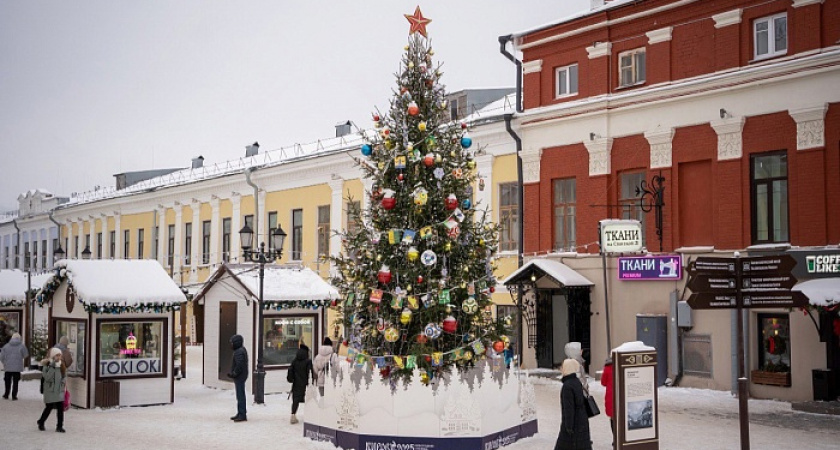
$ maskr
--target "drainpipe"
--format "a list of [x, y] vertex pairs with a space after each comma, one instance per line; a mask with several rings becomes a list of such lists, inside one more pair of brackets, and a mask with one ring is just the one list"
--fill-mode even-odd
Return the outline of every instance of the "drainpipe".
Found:
[[507, 35], [505, 36], [500, 36], [498, 40], [500, 44], [500, 52], [508, 59], [516, 65], [516, 112], [523, 113], [522, 100], [522, 62], [517, 59], [514, 55], [507, 51], [506, 47], [507, 43], [513, 41], [513, 35]]
[[[522, 144], [521, 139], [511, 126], [511, 122], [513, 115], [509, 113], [504, 115], [506, 130], [516, 143], [517, 167], [517, 176], [519, 185], [518, 194], [518, 208], [517, 212], [519, 220], [518, 240], [519, 244], [517, 259], [519, 269], [523, 266], [524, 232], [524, 204], [523, 173], [521, 154]], [[523, 338], [522, 327], [523, 323], [521, 309], [517, 315], [517, 324], [520, 339], [518, 351], [520, 364], [523, 358], [523, 347], [522, 342]], [[519, 294], [521, 303], [521, 297], [523, 293], [520, 285]]]
[[[57, 239], [59, 247], [61, 247], [62, 227], [61, 223], [60, 223], [55, 219], [53, 215], [53, 211], [50, 211], [48, 215], [49, 219], [58, 227]], [[53, 265], [55, 265], [55, 260], [53, 255]], [[53, 251], [55, 251], [55, 248], [53, 248]]]
[[253, 244], [256, 251], [259, 247], [259, 240], [262, 238], [260, 234], [259, 223], [260, 214], [259, 209], [259, 188], [251, 179], [251, 174], [256, 171], [256, 168], [251, 167], [245, 171], [246, 183], [251, 186], [254, 190], [254, 232], [258, 239]]
[[16, 247], [17, 251], [15, 253], [15, 268], [17, 268], [18, 264], [21, 262], [17, 259], [19, 259], [19, 255], [21, 250], [20, 241], [20, 233], [21, 231], [17, 224], [17, 219], [13, 219], [12, 222], [13, 225], [16, 230]]

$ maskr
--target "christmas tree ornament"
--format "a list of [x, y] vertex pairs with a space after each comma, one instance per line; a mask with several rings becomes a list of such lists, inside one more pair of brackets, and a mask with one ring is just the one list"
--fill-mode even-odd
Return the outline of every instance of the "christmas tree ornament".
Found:
[[419, 108], [416, 102], [412, 101], [408, 106], [407, 110], [408, 114], [412, 116], [416, 116], [419, 112]]
[[414, 144], [410, 141], [409, 141], [406, 146], [406, 151], [409, 152], [409, 158], [411, 159], [412, 154], [414, 150]]
[[419, 252], [417, 248], [412, 246], [408, 249], [407, 253], [407, 257], [410, 262], [414, 262], [418, 259], [419, 255]]
[[470, 137], [465, 135], [461, 138], [460, 143], [462, 147], [466, 149], [471, 147], [472, 145], [472, 140]]
[[443, 361], [443, 353], [441, 352], [433, 352], [432, 355], [432, 361], [431, 361], [433, 366], [438, 367], [442, 365]]
[[479, 189], [480, 191], [484, 191], [485, 186], [485, 182], [483, 178], [480, 178], [479, 181]]
[[438, 296], [440, 305], [447, 305], [450, 303], [451, 299], [450, 291], [447, 289], [442, 289]]
[[391, 308], [395, 310], [400, 310], [402, 307], [404, 296], [401, 292], [401, 288], [398, 286], [395, 291], [395, 295], [392, 296], [391, 303]]
[[418, 123], [417, 127], [419, 131], [424, 132], [426, 131], [427, 127], [427, 125], [425, 121], [422, 121]]
[[455, 158], [457, 156], [457, 152], [453, 150], [451, 151], [450, 152], [450, 157]]
[[410, 310], [417, 310], [419, 307], [419, 301], [416, 295], [408, 295], [407, 298], [406, 302], [407, 306]]
[[398, 329], [393, 327], [388, 327], [384, 332], [384, 336], [386, 341], [391, 342], [395, 342], [399, 339], [400, 333]]
[[381, 332], [384, 331], [387, 326], [387, 322], [382, 318], [379, 318], [377, 321], [376, 330]]
[[479, 340], [472, 342], [472, 348], [475, 353], [475, 354], [480, 355], [484, 353], [485, 351], [485, 347], [483, 343]]
[[421, 379], [420, 380], [422, 384], [427, 385], [428, 385], [430, 381], [429, 376], [426, 372], [424, 372], [420, 374]]
[[363, 144], [361, 147], [361, 153], [365, 156], [370, 156], [372, 153], [372, 149], [371, 145], [367, 144]]
[[424, 187], [419, 187], [414, 190], [413, 194], [414, 202], [417, 205], [422, 206], [426, 204], [428, 200], [428, 192]]
[[422, 275], [418, 275], [417, 278], [417, 282], [418, 284], [422, 284], [424, 280], [424, 277]]
[[460, 124], [461, 129], [466, 129], [467, 127], [467, 123], [463, 121], [461, 121]]
[[[384, 142], [384, 144], [385, 148], [389, 150], [393, 149], [394, 145], [392, 140], [388, 139], [387, 138]], [[382, 170], [382, 167], [380, 167], [380, 170]]]
[[380, 133], [383, 138], [387, 138], [390, 134], [390, 128], [386, 126], [380, 132]]
[[440, 154], [436, 154], [435, 157], [435, 163], [438, 164], [442, 162], [442, 158]]
[[420, 235], [421, 239], [426, 240], [432, 238], [434, 234], [433, 229], [432, 227], [428, 226], [427, 227], [423, 227], [420, 231]]
[[433, 306], [435, 297], [428, 293], [422, 296], [422, 300], [424, 307], [429, 308]]
[[378, 168], [380, 172], [384, 170], [385, 166], [385, 163], [383, 162], [379, 162], [377, 165]]
[[493, 350], [498, 353], [500, 353], [504, 351], [505, 347], [505, 345], [503, 341], [499, 340], [494, 342], [493, 346]]
[[428, 323], [424, 329], [424, 333], [426, 337], [432, 340], [439, 338], [442, 333], [442, 328], [436, 323], [432, 322]]
[[[451, 228], [447, 230], [447, 236], [452, 239], [457, 239], [460, 233], [460, 226], [456, 226]], [[467, 269], [466, 265], [464, 269]]]
[[402, 357], [398, 356], [394, 356], [393, 358], [396, 367], [401, 369], [404, 368], [404, 362]]
[[394, 168], [400, 170], [402, 170], [406, 168], [406, 156], [402, 155], [394, 157]]
[[410, 229], [406, 229], [403, 233], [403, 237], [401, 241], [401, 244], [406, 245], [413, 245], [416, 234], [416, 231]]
[[439, 167], [434, 170], [433, 174], [436, 179], [440, 180], [444, 177], [445, 173], [444, 169]]
[[473, 170], [474, 170], [476, 166], [476, 162], [473, 160], [471, 160], [467, 162], [467, 165], [468, 169]]
[[408, 68], [414, 68], [414, 66], [415, 66], [413, 61], [409, 61], [408, 66]]
[[389, 210], [393, 209], [396, 205], [395, 191], [386, 188], [383, 192], [382, 206], [385, 210]]
[[462, 202], [461, 207], [466, 210], [468, 210], [471, 208], [472, 204], [471, 200], [469, 199], [464, 199]]
[[399, 173], [397, 176], [397, 180], [400, 182], [403, 182], [405, 177], [403, 173]]
[[424, 251], [421, 255], [421, 261], [423, 265], [428, 266], [432, 266], [436, 264], [437, 260], [437, 256], [433, 250], [429, 249]]
[[450, 315], [445, 318], [443, 322], [443, 326], [442, 327], [443, 331], [450, 334], [455, 332], [457, 328], [457, 321], [454, 317]]
[[378, 114], [373, 114], [372, 118], [374, 122], [379, 122], [381, 118], [380, 117]]
[[454, 168], [452, 172], [454, 178], [456, 179], [460, 179], [463, 175], [463, 170], [460, 168]]
[[458, 204], [458, 202], [457, 198], [455, 194], [449, 194], [445, 200], [445, 208], [448, 210], [453, 210], [457, 208]]
[[388, 231], [388, 236], [389, 244], [394, 245], [400, 242], [402, 237], [402, 230], [400, 229], [392, 229]]
[[435, 162], [435, 155], [432, 153], [427, 153], [424, 158], [423, 162], [426, 167], [430, 167], [434, 166]]
[[411, 285], [408, 285], [406, 288], [406, 292], [411, 292], [412, 290], [413, 289]]
[[462, 303], [462, 311], [467, 314], [471, 315], [476, 313], [479, 308], [477, 303], [474, 297], [470, 297]]
[[385, 292], [379, 289], [373, 289], [369, 298], [370, 303], [378, 304], [380, 303]]
[[447, 241], [444, 245], [444, 249], [446, 252], [450, 252], [452, 246], [450, 241]]
[[424, 332], [417, 335], [416, 340], [418, 344], [425, 344], [428, 342], [428, 338]]
[[434, 149], [437, 145], [437, 139], [433, 136], [428, 136], [426, 140], [426, 145], [429, 150]]
[[469, 361], [473, 359], [473, 352], [469, 350], [465, 350], [463, 355], [463, 359], [466, 361]]
[[400, 315], [400, 321], [403, 325], [407, 325], [411, 321], [412, 313], [408, 308], [404, 308], [406, 309], [403, 309]]
[[416, 356], [414, 355], [408, 355], [406, 358], [405, 368], [408, 369], [414, 369], [416, 366]]

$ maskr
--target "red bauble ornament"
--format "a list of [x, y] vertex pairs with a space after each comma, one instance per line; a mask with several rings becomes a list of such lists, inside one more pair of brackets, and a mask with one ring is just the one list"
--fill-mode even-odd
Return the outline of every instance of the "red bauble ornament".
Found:
[[418, 114], [419, 112], [419, 108], [416, 102], [411, 102], [408, 107], [407, 111], [409, 115], [414, 116]]
[[395, 207], [396, 203], [396, 198], [390, 197], [388, 198], [383, 198], [381, 203], [384, 209], [389, 210], [393, 209]]
[[433, 87], [434, 83], [435, 82], [431, 79], [426, 79], [425, 82], [426, 86], [429, 88]]
[[380, 120], [380, 116], [378, 114], [374, 114], [373, 117], [373, 121], [379, 122], [378, 121]]
[[383, 284], [387, 284], [391, 282], [392, 276], [390, 270], [387, 266], [383, 266], [378, 273], [378, 281]]
[[490, 293], [494, 293], [495, 291], [496, 290], [494, 286], [491, 286], [489, 289]]
[[428, 153], [430, 154], [425, 155], [423, 162], [426, 167], [431, 167], [434, 165], [435, 161], [435, 157], [432, 153]]
[[416, 339], [419, 344], [424, 344], [428, 342], [428, 339], [425, 334], [422, 333], [418, 335]]
[[330, 306], [332, 307], [336, 307], [337, 303], [337, 300], [332, 300]]
[[457, 327], [457, 321], [454, 317], [450, 316], [448, 316], [444, 319], [442, 328], [444, 332], [450, 333], [454, 333], [456, 331]]
[[399, 173], [397, 177], [398, 180], [400, 181], [404, 181], [404, 175], [403, 173]]
[[427, 363], [430, 363], [431, 361], [431, 356], [429, 355], [425, 355], [425, 358], [424, 358]]
[[504, 351], [505, 345], [503, 341], [495, 341], [493, 345], [493, 349], [498, 353], [500, 353]]
[[445, 206], [447, 210], [455, 210], [458, 206], [458, 202], [457, 198], [454, 194], [450, 194], [445, 200]]
[[465, 122], [461, 122], [461, 124], [460, 124], [462, 129], [466, 129], [467, 128], [467, 124]]

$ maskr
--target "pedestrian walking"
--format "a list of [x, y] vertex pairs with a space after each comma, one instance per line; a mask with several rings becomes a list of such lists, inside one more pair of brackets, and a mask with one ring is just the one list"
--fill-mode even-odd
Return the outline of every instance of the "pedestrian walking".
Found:
[[299, 420], [295, 417], [300, 404], [305, 402], [306, 388], [309, 382], [310, 376], [314, 384], [317, 382], [317, 377], [311, 360], [309, 354], [309, 348], [302, 343], [297, 352], [294, 360], [288, 369], [287, 379], [292, 385], [291, 393], [292, 399], [292, 405], [290, 421], [291, 424], [297, 424]]
[[73, 356], [68, 347], [69, 341], [67, 336], [62, 336], [59, 341], [58, 345], [56, 347], [60, 349], [62, 353], [62, 369], [66, 377], [66, 371], [73, 367]]
[[61, 350], [57, 348], [51, 348], [49, 351], [49, 357], [41, 361], [42, 366], [43, 388], [43, 398], [45, 406], [40, 418], [37, 422], [38, 430], [45, 431], [45, 423], [54, 408], [57, 413], [57, 421], [56, 432], [64, 433], [65, 429], [63, 428], [64, 418], [65, 378], [62, 374]]
[[247, 421], [247, 416], [245, 390], [245, 383], [248, 377], [249, 368], [247, 351], [243, 345], [244, 340], [242, 336], [237, 334], [230, 338], [230, 343], [233, 353], [230, 373], [228, 373], [228, 377], [234, 380], [237, 403], [237, 414], [230, 418], [235, 422], [242, 422]]
[[588, 418], [584, 403], [587, 401], [584, 395], [583, 387], [577, 374], [580, 369], [579, 364], [575, 359], [565, 359], [561, 367], [563, 385], [561, 389], [561, 428], [555, 446], [555, 450], [592, 450], [592, 448]]
[[610, 420], [612, 435], [612, 448], [615, 448], [616, 424], [614, 416], [613, 401], [613, 395], [614, 391], [613, 382], [613, 362], [611, 357], [607, 357], [603, 369], [601, 379], [601, 383], [605, 388], [605, 397], [604, 401], [605, 405], [605, 412]]
[[27, 349], [22, 343], [20, 333], [14, 333], [9, 342], [0, 351], [0, 363], [2, 363], [5, 372], [4, 377], [4, 389], [3, 399], [9, 399], [10, 392], [13, 401], [17, 399], [19, 381], [24, 367], [24, 361], [30, 355]]
[[318, 354], [313, 361], [313, 367], [317, 376], [317, 384], [319, 393], [323, 398], [324, 394], [324, 388], [326, 376], [333, 365], [335, 355], [332, 341], [329, 337], [325, 337], [322, 344], [319, 348]]
[[570, 342], [565, 345], [564, 350], [567, 358], [576, 360], [579, 363], [578, 376], [584, 391], [588, 396], [588, 377], [585, 368], [585, 360], [582, 354], [581, 342]]

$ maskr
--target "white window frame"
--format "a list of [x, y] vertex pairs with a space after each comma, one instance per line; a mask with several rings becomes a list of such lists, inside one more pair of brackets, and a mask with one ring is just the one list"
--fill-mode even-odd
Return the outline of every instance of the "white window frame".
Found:
[[[577, 95], [579, 87], [579, 75], [578, 64], [571, 64], [566, 66], [555, 68], [555, 98], [562, 98]], [[576, 75], [575, 78], [575, 85], [571, 87], [571, 70], [574, 69]], [[565, 83], [561, 83], [561, 74], [565, 72]], [[565, 93], [560, 91], [565, 88]]]
[[[788, 34], [787, 13], [781, 13], [753, 20], [753, 54], [755, 60], [765, 59], [786, 54], [788, 51]], [[785, 44], [784, 49], [777, 49], [775, 36], [776, 30], [775, 24], [776, 20], [781, 18], [785, 18]], [[767, 53], [763, 54], [758, 53], [759, 32], [758, 28], [760, 24], [766, 24], [766, 29], [767, 49]]]
[[[646, 81], [646, 50], [644, 47], [635, 49], [619, 53], [618, 58], [619, 63], [618, 65], [619, 87], [624, 87], [642, 84]], [[623, 80], [622, 74], [625, 69], [630, 69], [632, 76], [629, 83], [624, 83]], [[639, 75], [639, 62], [638, 58], [640, 55], [645, 58], [644, 65], [644, 71]], [[622, 65], [625, 56], [630, 56], [630, 65], [626, 66]]]

